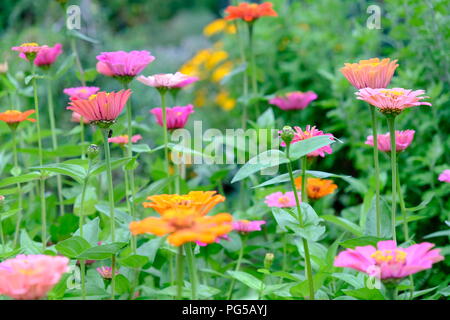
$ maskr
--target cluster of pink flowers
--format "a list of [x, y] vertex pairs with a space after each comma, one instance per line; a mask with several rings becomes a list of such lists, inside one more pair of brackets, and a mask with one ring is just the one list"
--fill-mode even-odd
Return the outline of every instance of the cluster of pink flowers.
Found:
[[[171, 130], [179, 128], [183, 128], [186, 124], [189, 118], [190, 114], [194, 113], [194, 106], [190, 104], [185, 106], [176, 106], [172, 108], [166, 108], [166, 115], [167, 129]], [[162, 108], [155, 108], [149, 111], [155, 116], [156, 121], [158, 125], [163, 126], [163, 119]]]
[[[280, 192], [276, 192], [269, 195], [265, 197], [265, 203], [270, 207], [277, 207], [281, 208], [290, 207], [295, 207], [296, 205], [295, 196], [293, 191], [292, 191], [284, 193]], [[298, 192], [299, 201], [301, 198], [300, 192]]]
[[[415, 131], [413, 130], [406, 130], [404, 131], [396, 131], [396, 151], [399, 152], [403, 151], [411, 144], [414, 137]], [[390, 152], [391, 150], [390, 133], [384, 134], [377, 134], [378, 145], [378, 149], [383, 152]], [[367, 137], [365, 144], [372, 146], [374, 145], [373, 140], [373, 136], [371, 135]]]
[[284, 96], [280, 96], [270, 99], [269, 103], [278, 107], [283, 110], [298, 110], [304, 109], [313, 101], [317, 99], [317, 94], [311, 91], [305, 92], [296, 91], [288, 93]]

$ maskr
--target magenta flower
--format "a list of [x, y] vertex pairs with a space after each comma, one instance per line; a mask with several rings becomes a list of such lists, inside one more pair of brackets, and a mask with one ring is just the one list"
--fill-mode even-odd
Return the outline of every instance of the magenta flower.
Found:
[[58, 43], [53, 47], [48, 47], [46, 46], [40, 49], [34, 61], [34, 65], [41, 67], [48, 67], [54, 63], [58, 57], [63, 51], [62, 48], [62, 44]]
[[146, 66], [155, 60], [155, 56], [154, 58], [149, 51], [142, 50], [144, 51], [133, 51], [127, 52], [123, 51], [107, 52], [103, 52], [95, 58], [100, 61], [97, 64], [97, 70], [98, 72], [107, 76], [117, 76], [134, 77], [140, 73]]
[[233, 221], [232, 226], [233, 226], [233, 230], [243, 233], [247, 233], [255, 231], [261, 231], [261, 225], [267, 224], [266, 223], [266, 221], [262, 220], [256, 220], [252, 221], [244, 220], [240, 220], [238, 221]]
[[[108, 142], [117, 144], [122, 145], [128, 144], [128, 135], [120, 135], [122, 136], [111, 137], [113, 138], [108, 138]], [[135, 143], [143, 138], [142, 137], [139, 133], [138, 135], [133, 135], [130, 142]]]
[[19, 46], [12, 47], [11, 50], [19, 52], [19, 57], [26, 60], [34, 60], [36, 57], [39, 51], [43, 49], [49, 47], [45, 45], [44, 46], [40, 46], [36, 43], [24, 43]]
[[431, 268], [433, 264], [444, 259], [440, 254], [440, 249], [436, 249], [430, 250], [435, 244], [425, 242], [419, 244], [415, 244], [407, 248], [397, 247], [395, 241], [389, 240], [388, 241], [379, 241], [376, 248], [370, 245], [348, 249], [340, 253], [335, 259], [334, 266], [350, 268], [366, 273], [377, 278], [385, 280], [390, 279], [400, 279], [412, 274]]
[[[415, 131], [413, 130], [406, 130], [404, 131], [396, 131], [396, 151], [399, 152], [404, 151], [411, 143], [414, 137]], [[378, 145], [378, 149], [383, 152], [391, 152], [390, 133], [384, 134], [377, 134]], [[371, 135], [367, 137], [365, 144], [373, 146], [373, 136]]]
[[[283, 194], [282, 192], [276, 192], [269, 195], [265, 197], [265, 201], [264, 201], [267, 205], [269, 207], [277, 207], [281, 208], [288, 207], [295, 207], [296, 205], [295, 197], [294, 192], [290, 191]], [[299, 200], [301, 199], [300, 192], [298, 192], [299, 196]]]
[[0, 295], [5, 295], [18, 300], [33, 300], [43, 298], [61, 278], [62, 274], [69, 271], [68, 264], [70, 259], [60, 256], [36, 255], [19, 255], [14, 258], [6, 260], [0, 263]]
[[442, 182], [445, 182], [450, 183], [450, 169], [447, 169], [445, 170], [439, 175], [438, 180]]
[[66, 88], [62, 91], [71, 98], [74, 98], [84, 100], [89, 99], [90, 96], [96, 94], [100, 89], [100, 88], [92, 86], [84, 86], [80, 87]]
[[175, 74], [167, 73], [169, 74], [158, 74], [151, 76], [146, 77], [144, 76], [140, 76], [136, 79], [145, 85], [157, 88], [162, 88], [169, 89], [180, 88], [192, 83], [198, 80], [198, 78], [189, 76], [184, 74], [180, 72], [176, 72]]
[[417, 90], [415, 91], [401, 88], [385, 89], [378, 89], [364, 88], [356, 92], [357, 99], [362, 100], [376, 107], [384, 114], [389, 114], [396, 115], [400, 114], [403, 110], [414, 106], [425, 105], [431, 106], [431, 104], [427, 102], [421, 102], [421, 100], [428, 97], [422, 95], [426, 92], [423, 90]]
[[[104, 266], [96, 268], [96, 271], [105, 279], [112, 279], [112, 267], [107, 266]], [[116, 275], [120, 273], [116, 270], [115, 273]]]
[[[190, 115], [190, 114], [194, 113], [194, 106], [190, 104], [185, 106], [176, 106], [172, 108], [166, 108], [166, 112], [167, 128], [170, 130], [179, 128], [183, 128], [186, 124]], [[154, 115], [157, 122], [160, 126], [163, 126], [162, 112], [162, 108], [154, 108], [149, 112]]]
[[[329, 136], [331, 140], [334, 140], [334, 136], [331, 134], [324, 134], [323, 131], [318, 130], [315, 126], [311, 127], [310, 125], [307, 125], [304, 131], [299, 127], [293, 127], [296, 132], [291, 144], [314, 137], [315, 136], [320, 136], [324, 135]], [[315, 157], [319, 156], [324, 157], [325, 153], [330, 154], [332, 153], [332, 148], [328, 145], [327, 145], [307, 154], [308, 157]], [[282, 140], [281, 145], [281, 146], [285, 147], [286, 143]]]
[[296, 92], [291, 92], [286, 94], [285, 96], [281, 96], [270, 99], [269, 103], [278, 107], [283, 110], [292, 110], [305, 109], [312, 101], [317, 99], [317, 94], [311, 91], [305, 92], [305, 93], [298, 91], [294, 91]]

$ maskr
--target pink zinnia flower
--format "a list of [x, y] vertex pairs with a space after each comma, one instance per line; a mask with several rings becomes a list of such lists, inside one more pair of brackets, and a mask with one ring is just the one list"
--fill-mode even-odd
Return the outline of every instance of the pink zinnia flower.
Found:
[[31, 300], [43, 298], [61, 278], [62, 274], [69, 271], [68, 264], [70, 259], [60, 256], [36, 255], [19, 255], [14, 258], [3, 261], [0, 265], [0, 295], [5, 295], [17, 300]]
[[76, 99], [71, 101], [68, 109], [76, 112], [91, 123], [113, 123], [125, 107], [127, 101], [131, 94], [131, 89], [123, 90], [117, 92], [112, 92], [108, 93], [104, 92], [100, 92], [96, 95], [92, 95], [88, 100], [80, 100]]
[[189, 76], [184, 74], [180, 72], [177, 72], [174, 74], [169, 73], [165, 74], [158, 74], [151, 76], [146, 77], [144, 76], [138, 76], [137, 80], [146, 85], [157, 88], [164, 88], [169, 89], [180, 88], [198, 80], [198, 78]]
[[[276, 192], [269, 195], [265, 197], [265, 201], [264, 202], [270, 207], [277, 207], [281, 208], [288, 207], [295, 207], [296, 205], [295, 197], [294, 192], [290, 191], [283, 194], [282, 192]], [[299, 199], [301, 199], [300, 192], [298, 192], [299, 196]]]
[[[190, 104], [185, 106], [176, 106], [172, 108], [166, 108], [166, 114], [167, 128], [170, 130], [179, 128], [183, 128], [186, 124], [190, 115], [190, 114], [194, 113], [194, 106]], [[163, 126], [162, 112], [162, 108], [155, 108], [149, 111], [154, 115], [157, 122], [160, 126]]]
[[53, 47], [44, 47], [38, 52], [36, 57], [34, 61], [34, 64], [41, 67], [49, 66], [53, 64], [61, 53], [63, 52], [62, 48], [62, 44], [58, 43]]
[[[128, 135], [123, 135], [114, 137], [108, 139], [108, 142], [117, 144], [122, 145], [128, 144]], [[132, 136], [131, 141], [133, 143], [135, 143], [143, 138], [142, 137], [139, 133], [138, 135], [136, 135]]]
[[71, 121], [76, 123], [80, 123], [81, 119], [83, 119], [83, 123], [88, 124], [89, 122], [88, 120], [84, 118], [79, 114], [76, 112], [72, 112]]
[[366, 60], [362, 60], [357, 63], [345, 63], [343, 68], [340, 69], [341, 72], [354, 87], [358, 89], [367, 88], [386, 88], [390, 82], [395, 71], [398, 66], [396, 59], [392, 61], [388, 58], [380, 60], [378, 57]]
[[429, 250], [435, 245], [427, 242], [416, 244], [406, 248], [397, 247], [395, 240], [379, 241], [376, 248], [370, 245], [357, 247], [354, 249], [348, 249], [340, 253], [335, 259], [334, 266], [351, 268], [363, 272], [381, 279], [400, 279], [412, 274], [431, 268], [433, 264], [444, 259], [440, 254], [440, 249]]
[[357, 95], [357, 99], [365, 101], [376, 107], [384, 114], [389, 114], [396, 115], [400, 114], [403, 110], [414, 106], [425, 105], [431, 106], [431, 104], [427, 102], [421, 102], [421, 100], [428, 97], [422, 95], [426, 92], [423, 90], [417, 90], [415, 91], [401, 88], [385, 89], [378, 89], [364, 88], [355, 93]]
[[99, 87], [91, 86], [84, 86], [80, 87], [66, 88], [62, 91], [71, 98], [75, 98], [83, 100], [89, 99], [90, 96], [96, 94], [100, 89]]
[[[112, 279], [112, 267], [107, 266], [104, 266], [96, 268], [96, 271], [105, 279]], [[120, 273], [116, 270], [115, 273], [116, 275]]]
[[450, 183], [450, 169], [447, 169], [445, 170], [439, 175], [438, 180], [442, 182], [445, 182]]
[[[396, 152], [400, 152], [406, 149], [411, 143], [414, 137], [415, 131], [413, 130], [406, 130], [404, 131], [396, 131]], [[391, 152], [390, 133], [384, 134], [377, 134], [378, 145], [378, 149], [383, 152]], [[367, 137], [365, 144], [373, 146], [373, 136], [371, 135]]]
[[276, 97], [269, 100], [269, 103], [278, 107], [283, 110], [292, 110], [305, 109], [312, 101], [317, 99], [317, 94], [311, 91], [305, 92], [295, 91], [297, 92], [292, 92], [288, 93], [284, 96]]
[[255, 231], [261, 231], [261, 225], [262, 225], [266, 224], [266, 221], [262, 220], [256, 220], [252, 221], [244, 220], [238, 220], [240, 221], [236, 221], [232, 222], [233, 230], [243, 233], [247, 233]]
[[[331, 140], [334, 140], [334, 136], [331, 134], [324, 134], [323, 131], [318, 130], [315, 126], [311, 127], [310, 125], [307, 125], [304, 131], [299, 127], [293, 127], [296, 132], [296, 133], [291, 143], [291, 144], [314, 137], [315, 136], [320, 136], [324, 135], [329, 136]], [[324, 157], [325, 153], [330, 154], [332, 153], [332, 148], [328, 145], [327, 145], [307, 154], [308, 157], [315, 157], [319, 156]], [[281, 146], [286, 146], [285, 141], [281, 142]]]
[[39, 51], [43, 49], [43, 48], [47, 48], [49, 46], [40, 46], [36, 43], [24, 43], [19, 46], [12, 47], [11, 50], [19, 52], [19, 57], [26, 60], [34, 60], [36, 57]]
[[142, 50], [144, 51], [133, 51], [127, 52], [123, 51], [107, 52], [103, 52], [95, 58], [100, 61], [97, 64], [97, 70], [98, 72], [107, 76], [120, 76], [133, 77], [140, 73], [149, 64], [155, 60], [155, 56], [154, 58], [149, 51]]
[[[228, 240], [230, 239], [228, 235], [223, 235], [216, 238], [215, 243], [219, 243], [221, 239], [222, 240]], [[195, 241], [196, 244], [200, 246], [207, 246], [208, 244], [209, 243], [204, 243], [200, 241]]]

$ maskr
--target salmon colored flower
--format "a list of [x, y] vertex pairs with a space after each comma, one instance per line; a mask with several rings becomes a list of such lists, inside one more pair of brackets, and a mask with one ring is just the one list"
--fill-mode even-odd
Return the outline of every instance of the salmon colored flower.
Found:
[[[290, 191], [292, 192], [287, 192], [283, 194], [282, 192], [276, 192], [269, 195], [265, 197], [265, 201], [264, 201], [267, 205], [269, 207], [277, 207], [281, 208], [288, 207], [295, 207], [296, 205], [295, 197], [294, 192]], [[302, 195], [298, 195], [300, 201]]]
[[19, 123], [25, 121], [35, 122], [36, 120], [32, 118], [28, 118], [31, 114], [35, 113], [35, 110], [28, 110], [24, 112], [19, 111], [15, 110], [8, 110], [0, 114], [0, 121], [4, 121], [8, 124]]
[[161, 217], [148, 217], [143, 220], [131, 222], [129, 226], [131, 233], [134, 235], [149, 233], [159, 236], [163, 236], [168, 234], [168, 242], [175, 246], [179, 246], [185, 243], [199, 241], [207, 244], [215, 242], [216, 239], [229, 233], [232, 229], [232, 216], [227, 213], [220, 213], [213, 216], [207, 216], [199, 215], [197, 210], [190, 208], [185, 208], [180, 207], [171, 209], [165, 211]]
[[96, 94], [100, 89], [100, 88], [92, 86], [84, 86], [80, 87], [66, 88], [62, 91], [71, 98], [75, 98], [83, 100], [87, 100], [91, 96]]
[[442, 182], [445, 182], [450, 183], [450, 169], [447, 169], [445, 170], [439, 175], [438, 180]]
[[[316, 178], [307, 178], [307, 183], [306, 188], [308, 197], [312, 199], [319, 199], [334, 192], [337, 188], [337, 186], [333, 180]], [[296, 188], [301, 190], [302, 184], [302, 178], [298, 176], [295, 181]]]
[[123, 90], [117, 92], [109, 92], [111, 93], [101, 92], [92, 96], [87, 100], [71, 99], [70, 106], [66, 109], [74, 111], [90, 122], [98, 125], [108, 127], [113, 124], [126, 105], [126, 103], [131, 94], [131, 89]]
[[233, 230], [242, 233], [247, 233], [255, 231], [261, 231], [261, 225], [267, 224], [266, 223], [266, 221], [262, 220], [256, 220], [252, 221], [246, 220], [240, 220], [238, 221], [233, 221]]
[[58, 43], [53, 47], [50, 47], [46, 46], [39, 50], [35, 59], [34, 62], [35, 65], [41, 67], [48, 67], [54, 63], [57, 59], [59, 55], [63, 52], [62, 48], [62, 44]]
[[162, 216], [166, 210], [180, 208], [184, 209], [186, 208], [193, 209], [201, 216], [205, 215], [219, 203], [224, 202], [226, 198], [214, 191], [192, 191], [185, 195], [169, 194], [156, 195], [147, 197], [150, 202], [144, 202], [143, 204], [144, 208], [152, 208]]
[[389, 240], [387, 241], [379, 241], [376, 248], [370, 245], [357, 247], [354, 249], [348, 249], [340, 253], [335, 259], [333, 266], [351, 268], [383, 280], [396, 279], [400, 279], [412, 274], [431, 268], [432, 264], [443, 260], [444, 259], [440, 254], [440, 249], [429, 250], [434, 247], [434, 244], [426, 242], [415, 244], [406, 248], [397, 247], [395, 241]]
[[142, 50], [144, 51], [133, 51], [127, 52], [123, 51], [107, 52], [103, 52], [95, 58], [99, 61], [97, 64], [97, 70], [98, 72], [107, 76], [122, 77], [134, 77], [143, 71], [147, 66], [156, 59], [149, 51]]
[[68, 264], [70, 259], [60, 256], [36, 255], [19, 255], [14, 258], [6, 260], [0, 263], [0, 295], [5, 295], [14, 299], [21, 300], [33, 300], [43, 298], [61, 278], [62, 274], [69, 271]]
[[[318, 130], [315, 126], [311, 127], [310, 125], [307, 125], [304, 131], [299, 127], [294, 127], [295, 133], [294, 137], [291, 143], [291, 144], [314, 137], [315, 136], [320, 136], [324, 135], [329, 136], [331, 140], [334, 140], [334, 136], [331, 134], [324, 134], [323, 131]], [[307, 154], [308, 157], [315, 157], [319, 156], [324, 157], [325, 153], [330, 154], [332, 153], [332, 148], [328, 145], [327, 145]], [[286, 146], [286, 142], [282, 141], [280, 146]]]
[[305, 93], [298, 91], [294, 91], [296, 92], [291, 92], [286, 94], [285, 96], [281, 96], [270, 99], [269, 103], [278, 107], [283, 110], [298, 110], [305, 109], [312, 101], [317, 99], [317, 94], [311, 91], [305, 92]]
[[421, 102], [420, 100], [427, 98], [426, 96], [421, 96], [426, 92], [423, 90], [418, 90], [414, 91], [409, 89], [398, 88], [388, 89], [378, 89], [364, 88], [355, 93], [357, 95], [357, 99], [362, 100], [378, 108], [380, 112], [386, 115], [391, 115], [395, 116], [401, 113], [404, 109], [409, 108], [414, 106], [425, 105], [431, 106], [431, 104], [427, 102]]
[[167, 73], [169, 74], [158, 74], [151, 76], [146, 77], [144, 76], [140, 76], [136, 79], [145, 85], [149, 86], [161, 89], [161, 88], [166, 89], [170, 89], [181, 88], [186, 86], [194, 82], [199, 80], [199, 78], [186, 75], [179, 72], [174, 73], [176, 74]]
[[275, 17], [279, 15], [273, 10], [273, 4], [269, 2], [265, 2], [261, 4], [243, 2], [236, 6], [229, 6], [224, 10], [228, 15], [224, 18], [227, 20], [241, 19], [247, 22], [252, 22], [261, 17], [268, 16]]
[[369, 88], [375, 89], [380, 88], [386, 88], [390, 82], [395, 71], [398, 66], [397, 60], [391, 60], [387, 58], [380, 60], [378, 57], [366, 60], [362, 60], [357, 63], [345, 63], [343, 68], [339, 70], [356, 89]]
[[[103, 277], [101, 278], [108, 279], [112, 279], [112, 267], [107, 266], [104, 266], [96, 268], [96, 271]], [[117, 270], [115, 271], [116, 275], [120, 273]]]
[[12, 47], [11, 50], [19, 52], [19, 57], [26, 60], [31, 61], [33, 61], [36, 57], [39, 51], [43, 49], [43, 48], [47, 48], [47, 46], [40, 46], [36, 43], [24, 43], [19, 46]]
[[[120, 135], [122, 136], [111, 137], [113, 138], [108, 138], [108, 142], [113, 143], [119, 144], [120, 145], [124, 145], [128, 144], [128, 135]], [[131, 141], [133, 143], [135, 143], [143, 138], [142, 137], [140, 134], [132, 136]]]
[[[172, 130], [172, 129], [183, 128], [186, 124], [190, 115], [190, 114], [194, 113], [194, 106], [190, 104], [185, 106], [176, 106], [172, 108], [166, 108], [166, 113], [167, 129]], [[149, 111], [154, 115], [158, 125], [163, 126], [162, 112], [162, 108], [155, 108]]]
[[[414, 137], [415, 131], [413, 130], [406, 130], [404, 131], [396, 131], [396, 151], [399, 152], [404, 151], [411, 143]], [[377, 134], [378, 145], [378, 149], [383, 152], [391, 152], [390, 136], [390, 132], [385, 134]], [[373, 136], [371, 135], [367, 137], [365, 144], [373, 146]]]

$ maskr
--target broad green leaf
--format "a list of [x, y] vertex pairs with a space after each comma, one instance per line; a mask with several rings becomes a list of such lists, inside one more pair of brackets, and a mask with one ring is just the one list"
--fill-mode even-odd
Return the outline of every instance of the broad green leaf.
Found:
[[[117, 208], [114, 208], [114, 212], [116, 221], [121, 224], [128, 226], [128, 224], [132, 221], [132, 217], [125, 212]], [[108, 216], [109, 218], [110, 214], [109, 205], [103, 204], [97, 204], [95, 207], [98, 211]]]
[[139, 255], [144, 256], [149, 258], [149, 262], [153, 264], [155, 257], [158, 250], [165, 240], [164, 238], [159, 238], [159, 237], [150, 240], [145, 243], [138, 248], [137, 247], [136, 253]]
[[88, 241], [78, 236], [74, 236], [70, 238], [60, 242], [55, 246], [57, 251], [65, 256], [69, 257], [70, 258], [75, 258], [85, 251], [91, 247]]
[[444, 230], [435, 232], [427, 235], [423, 237], [424, 239], [437, 237], [441, 237], [445, 236], [449, 237], [450, 235], [450, 229], [446, 230]]
[[272, 213], [278, 225], [284, 232], [288, 232], [289, 230], [293, 230], [298, 229], [300, 225], [297, 219], [293, 217], [293, 215], [281, 208], [273, 207], [272, 209]]
[[42, 252], [42, 244], [38, 242], [33, 241], [29, 236], [26, 230], [22, 230], [20, 236], [20, 245], [23, 253], [26, 254], [41, 254]]
[[119, 260], [120, 265], [127, 267], [134, 268], [142, 268], [147, 262], [148, 264], [149, 259], [148, 257], [140, 255], [131, 255], [127, 257]]
[[409, 208], [406, 208], [406, 211], [413, 212], [421, 210], [425, 208], [431, 201], [435, 196], [435, 193], [433, 192], [431, 192], [426, 195], [424, 200], [417, 206]]
[[115, 278], [116, 289], [116, 293], [118, 294], [122, 294], [126, 293], [130, 291], [131, 285], [129, 281], [124, 275], [120, 274], [118, 274]]
[[[251, 187], [253, 188], [258, 188], [267, 186], [286, 182], [290, 181], [290, 178], [288, 173], [280, 175], [279, 175], [275, 177], [256, 186]], [[346, 176], [334, 174], [326, 172], [318, 171], [306, 170], [307, 177], [308, 176], [310, 176], [318, 178], [340, 178], [344, 179], [350, 176]], [[293, 173], [294, 177], [302, 176], [301, 175], [302, 171], [300, 170], [295, 170]]]
[[38, 172], [29, 172], [31, 173], [24, 174], [20, 176], [1, 179], [0, 183], [0, 187], [8, 186], [14, 184], [27, 182], [35, 180], [40, 178], [42, 173]]
[[320, 217], [327, 221], [337, 225], [350, 232], [356, 236], [359, 237], [363, 236], [363, 232], [360, 227], [352, 222], [345, 219], [345, 218], [332, 215], [322, 215]]
[[257, 124], [259, 128], [273, 128], [275, 125], [275, 117], [273, 111], [271, 107], [269, 107], [257, 120]]
[[[100, 221], [99, 217], [95, 217], [94, 219], [84, 224], [83, 229], [83, 238], [87, 240], [92, 246], [94, 246], [98, 245], [100, 228], [99, 223], [100, 225]], [[80, 235], [80, 231], [79, 229], [73, 234], [78, 236]]]
[[152, 183], [144, 189], [138, 192], [134, 197], [134, 202], [143, 202], [148, 196], [158, 194], [163, 190], [171, 183], [175, 180], [175, 176], [171, 176], [166, 178], [160, 179]]
[[[102, 163], [98, 163], [91, 167], [90, 176], [95, 176], [105, 171], [106, 169], [106, 163], [104, 162], [100, 162]], [[111, 168], [114, 169], [120, 166], [122, 166], [129, 162], [132, 159], [128, 157], [124, 157], [126, 158], [112, 159], [111, 160]]]
[[362, 288], [353, 290], [345, 289], [343, 291], [346, 295], [362, 300], [385, 300], [385, 299], [382, 293], [377, 289]]
[[347, 240], [340, 242], [340, 245], [345, 248], [348, 248], [353, 249], [358, 246], [364, 246], [371, 245], [375, 247], [379, 241], [382, 241], [386, 239], [370, 236], [363, 236], [361, 237], [355, 238]]
[[138, 153], [143, 153], [150, 152], [153, 150], [146, 144], [133, 144], [132, 147], [132, 151]]
[[226, 272], [229, 274], [235, 279], [241, 282], [247, 286], [255, 290], [261, 290], [263, 283], [258, 279], [252, 275], [248, 273], [241, 271], [230, 271], [230, 270]]
[[78, 259], [91, 260], [102, 260], [106, 259], [111, 258], [111, 256], [115, 254], [122, 248], [128, 244], [124, 242], [114, 242], [114, 243], [97, 246], [88, 248], [81, 253], [77, 256]]
[[335, 142], [328, 136], [325, 135], [321, 136], [316, 136], [291, 144], [290, 149], [290, 161], [294, 161], [320, 148], [331, 144]]
[[[78, 216], [83, 215], [85, 216], [90, 215], [96, 213], [96, 209], [95, 207], [98, 201], [97, 199], [97, 195], [96, 188], [92, 186], [88, 186], [85, 191], [83, 205], [83, 209], [81, 206], [82, 193], [81, 192], [76, 198], [73, 210], [73, 213]], [[81, 208], [83, 211], [84, 212], [81, 212]]]
[[37, 167], [33, 167], [30, 169], [39, 170], [53, 172], [69, 176], [76, 180], [77, 182], [82, 183], [85, 178], [87, 174], [87, 170], [82, 166], [73, 164], [63, 163], [53, 163], [55, 164], [51, 164]]

